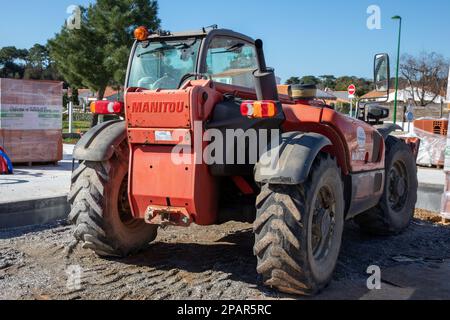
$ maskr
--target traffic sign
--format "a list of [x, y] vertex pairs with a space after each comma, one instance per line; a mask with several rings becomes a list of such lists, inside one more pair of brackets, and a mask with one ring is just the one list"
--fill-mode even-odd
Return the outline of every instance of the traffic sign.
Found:
[[356, 86], [352, 84], [348, 87], [348, 93], [350, 97], [354, 97], [356, 93]]
[[350, 102], [350, 117], [353, 117], [353, 100], [355, 97], [356, 90], [356, 86], [353, 84], [352, 84], [348, 87], [348, 91]]
[[414, 113], [412, 112], [407, 112], [406, 114], [406, 118], [408, 122], [413, 122], [414, 120]]

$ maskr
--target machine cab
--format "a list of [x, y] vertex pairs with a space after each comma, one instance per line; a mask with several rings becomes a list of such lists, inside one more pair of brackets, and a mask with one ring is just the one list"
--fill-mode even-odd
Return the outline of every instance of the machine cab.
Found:
[[205, 29], [197, 32], [185, 33], [167, 33], [150, 35], [147, 39], [135, 43], [129, 64], [126, 83], [126, 87], [136, 87], [149, 90], [164, 89], [173, 90], [181, 88], [185, 81], [199, 79], [210, 79], [219, 83], [248, 88], [254, 88], [253, 73], [258, 67], [257, 54], [254, 40], [244, 35], [228, 30], [214, 28], [209, 30]]

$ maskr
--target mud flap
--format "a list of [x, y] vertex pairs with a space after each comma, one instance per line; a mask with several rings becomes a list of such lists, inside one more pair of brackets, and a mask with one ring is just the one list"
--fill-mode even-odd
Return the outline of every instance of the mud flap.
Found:
[[259, 183], [266, 184], [298, 185], [306, 181], [309, 175], [313, 163], [317, 156], [323, 148], [332, 145], [331, 141], [325, 136], [315, 133], [290, 132], [282, 135], [280, 143], [269, 146], [267, 151], [263, 154], [255, 168], [255, 181]]
[[73, 157], [75, 160], [79, 160], [97, 162], [101, 162], [110, 160], [114, 153], [114, 147], [118, 145], [126, 139], [126, 134], [125, 121], [119, 120], [115, 120], [102, 123], [93, 128], [83, 136], [75, 147]]

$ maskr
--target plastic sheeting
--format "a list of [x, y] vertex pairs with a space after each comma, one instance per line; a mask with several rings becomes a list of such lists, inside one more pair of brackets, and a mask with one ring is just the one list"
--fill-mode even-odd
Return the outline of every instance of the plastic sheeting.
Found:
[[62, 159], [62, 115], [63, 93], [62, 82], [52, 81], [42, 81], [7, 79], [0, 79], [0, 144], [7, 152], [13, 163], [34, 162], [55, 162]]
[[447, 142], [447, 137], [442, 135], [434, 134], [414, 127], [414, 134], [421, 139], [421, 143], [419, 151], [417, 160], [417, 164], [423, 166], [443, 166], [445, 159], [445, 153]]
[[442, 199], [441, 216], [445, 219], [446, 219], [450, 220], [450, 131], [448, 131], [446, 139], [446, 145], [444, 157], [445, 157], [445, 164], [444, 169], [446, 177], [445, 178], [445, 188], [444, 193]]
[[62, 83], [53, 81], [36, 81], [30, 80], [0, 79], [0, 129], [13, 130], [62, 130]]

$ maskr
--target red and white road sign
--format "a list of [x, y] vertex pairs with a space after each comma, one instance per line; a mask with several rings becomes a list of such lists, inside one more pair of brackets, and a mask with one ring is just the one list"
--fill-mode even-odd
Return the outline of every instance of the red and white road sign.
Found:
[[356, 92], [356, 86], [352, 84], [348, 87], [348, 92], [349, 96], [354, 96]]

